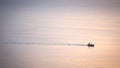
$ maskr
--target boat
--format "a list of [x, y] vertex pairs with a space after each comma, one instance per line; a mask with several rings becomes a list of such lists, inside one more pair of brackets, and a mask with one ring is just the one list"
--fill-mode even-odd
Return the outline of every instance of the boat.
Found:
[[92, 47], [94, 47], [94, 44], [88, 43], [87, 46]]

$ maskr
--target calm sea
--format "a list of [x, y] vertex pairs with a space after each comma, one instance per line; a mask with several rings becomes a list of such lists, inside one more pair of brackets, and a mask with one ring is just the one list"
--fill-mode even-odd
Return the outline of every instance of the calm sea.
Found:
[[[44, 30], [43, 33], [4, 33], [4, 37], [3, 40], [4, 40], [0, 45], [0, 67], [3, 68], [119, 68], [120, 66], [120, 49], [119, 36], [107, 35], [106, 30], [99, 31], [95, 30], [79, 30], [79, 28], [78, 28], [75, 30], [69, 31], [69, 29], [68, 28], [66, 32], [64, 29], [62, 34], [62, 32], [54, 33], [54, 31], [52, 35], [52, 32], [44, 33]], [[61, 45], [64, 44], [86, 44], [92, 41], [95, 45], [95, 47], [80, 46], [70, 45], [72, 46], [66, 45]], [[56, 43], [58, 45], [55, 45]], [[57, 31], [56, 28], [55, 30]], [[60, 31], [59, 29], [58, 31]], [[111, 32], [110, 34], [112, 34]], [[53, 43], [54, 45], [52, 45]], [[68, 34], [67, 32], [68, 31]]]
[[[55, 4], [53, 8], [49, 6], [48, 2], [44, 4], [48, 5], [47, 7], [41, 5], [42, 3], [40, 2], [40, 6], [36, 5], [36, 8], [33, 4], [33, 7], [29, 5], [30, 6], [24, 7], [26, 6], [20, 7], [18, 3], [18, 6], [19, 7], [15, 7], [17, 4], [11, 6], [14, 8], [7, 8], [3, 10], [3, 19], [1, 19], [0, 28], [0, 68], [120, 68], [120, 18], [119, 11], [113, 11], [112, 7], [110, 7], [108, 11], [108, 6], [105, 8], [98, 8], [97, 10], [96, 6], [90, 9], [86, 7], [84, 10], [82, 7], [73, 7], [68, 5], [69, 7], [66, 6], [60, 7], [59, 4]], [[94, 47], [80, 46], [70, 45], [72, 46], [64, 45], [61, 44], [87, 44], [90, 42], [96, 45]], [[51, 5], [55, 3], [51, 1]], [[85, 1], [85, 5], [87, 5], [86, 2], [88, 1]], [[94, 2], [91, 2], [91, 6], [92, 4]], [[111, 6], [111, 4], [113, 3], [108, 4]], [[68, 1], [66, 1], [67, 5]], [[77, 5], [78, 6], [79, 2]], [[102, 5], [101, 3], [100, 6]]]

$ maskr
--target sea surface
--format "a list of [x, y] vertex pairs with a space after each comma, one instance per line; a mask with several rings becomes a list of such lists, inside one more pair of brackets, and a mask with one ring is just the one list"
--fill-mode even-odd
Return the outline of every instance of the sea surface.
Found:
[[[111, 32], [111, 33], [107, 35], [106, 31], [102, 30], [102, 34], [101, 31], [92, 30], [74, 30], [73, 28], [72, 32], [67, 33], [65, 33], [70, 30], [65, 28], [65, 27], [63, 28], [67, 31], [63, 33], [59, 32], [54, 34], [50, 33], [42, 33], [21, 33], [4, 33], [3, 40], [0, 45], [0, 68], [119, 68], [120, 66], [120, 49], [119, 36], [109, 35], [114, 33]], [[91, 41], [96, 45], [93, 47], [84, 46], [89, 43], [88, 42], [92, 42]], [[77, 31], [78, 33], [78, 34], [73, 32], [73, 31]], [[74, 45], [76, 44], [81, 44], [78, 46]], [[109, 29], [107, 32], [110, 32]], [[82, 28], [77, 28], [80, 29]], [[45, 35], [40, 35], [43, 34]], [[56, 28], [55, 30], [57, 30]], [[104, 33], [105, 35], [103, 35]], [[91, 34], [90, 32], [91, 31]], [[98, 33], [99, 32], [101, 33]], [[70, 33], [72, 34], [69, 34]]]
[[3, 68], [119, 68], [120, 66], [120, 55], [119, 51], [120, 47], [119, 45], [96, 45], [95, 47], [79, 46], [57, 45], [49, 45], [31, 44], [8, 44], [4, 45], [0, 45], [0, 67]]
[[[108, 7], [116, 5], [117, 1], [115, 1], [115, 4], [111, 5], [113, 3], [107, 1], [103, 2], [102, 1], [103, 4], [98, 4], [99, 1], [95, 1], [95, 5], [93, 4], [94, 2], [90, 1], [90, 3], [93, 8], [90, 8], [90, 6], [86, 6], [86, 8], [82, 7], [88, 4], [84, 1], [85, 5], [82, 5], [84, 0], [80, 1], [82, 2], [77, 2], [77, 0], [71, 0], [71, 2], [66, 1], [66, 6], [64, 6], [63, 1], [61, 7], [59, 2], [55, 3], [53, 1], [45, 0], [46, 2], [39, 2], [37, 3], [41, 3], [36, 5], [37, 2], [30, 2], [28, 6], [24, 6], [29, 2], [23, 2], [25, 5], [21, 4], [17, 4], [17, 2], [14, 6], [11, 0], [11, 2], [12, 6], [9, 6], [8, 2], [3, 6], [3, 10], [1, 10], [1, 15], [3, 15], [0, 20], [0, 68], [120, 68], [120, 14], [116, 7]], [[95, 44], [95, 46], [94, 47], [82, 46], [88, 44], [89, 42]], [[83, 44], [78, 46], [74, 45], [69, 45], [72, 44]], [[106, 6], [106, 3], [110, 3], [104, 8], [103, 3], [104, 4], [105, 4]], [[98, 6], [97, 5], [101, 5], [101, 8]], [[34, 5], [31, 4], [34, 3]], [[71, 4], [74, 3], [76, 4]], [[7, 5], [8, 7], [5, 6]]]

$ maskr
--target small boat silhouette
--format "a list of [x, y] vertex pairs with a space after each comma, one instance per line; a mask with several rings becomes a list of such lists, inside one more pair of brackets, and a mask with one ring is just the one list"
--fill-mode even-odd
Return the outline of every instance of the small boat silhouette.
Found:
[[94, 44], [88, 43], [87, 46], [90, 47], [94, 47]]

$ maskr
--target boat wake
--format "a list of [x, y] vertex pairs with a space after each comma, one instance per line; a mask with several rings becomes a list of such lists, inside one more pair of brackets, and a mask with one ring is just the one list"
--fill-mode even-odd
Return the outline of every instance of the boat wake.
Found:
[[85, 45], [87, 44], [76, 44], [64, 43], [1, 43], [4, 44], [25, 44], [30, 45], [34, 44], [38, 45], [36, 44], [41, 45], [61, 45], [74, 46], [83, 46], [94, 47], [92, 44], [92, 46], [89, 44]]

